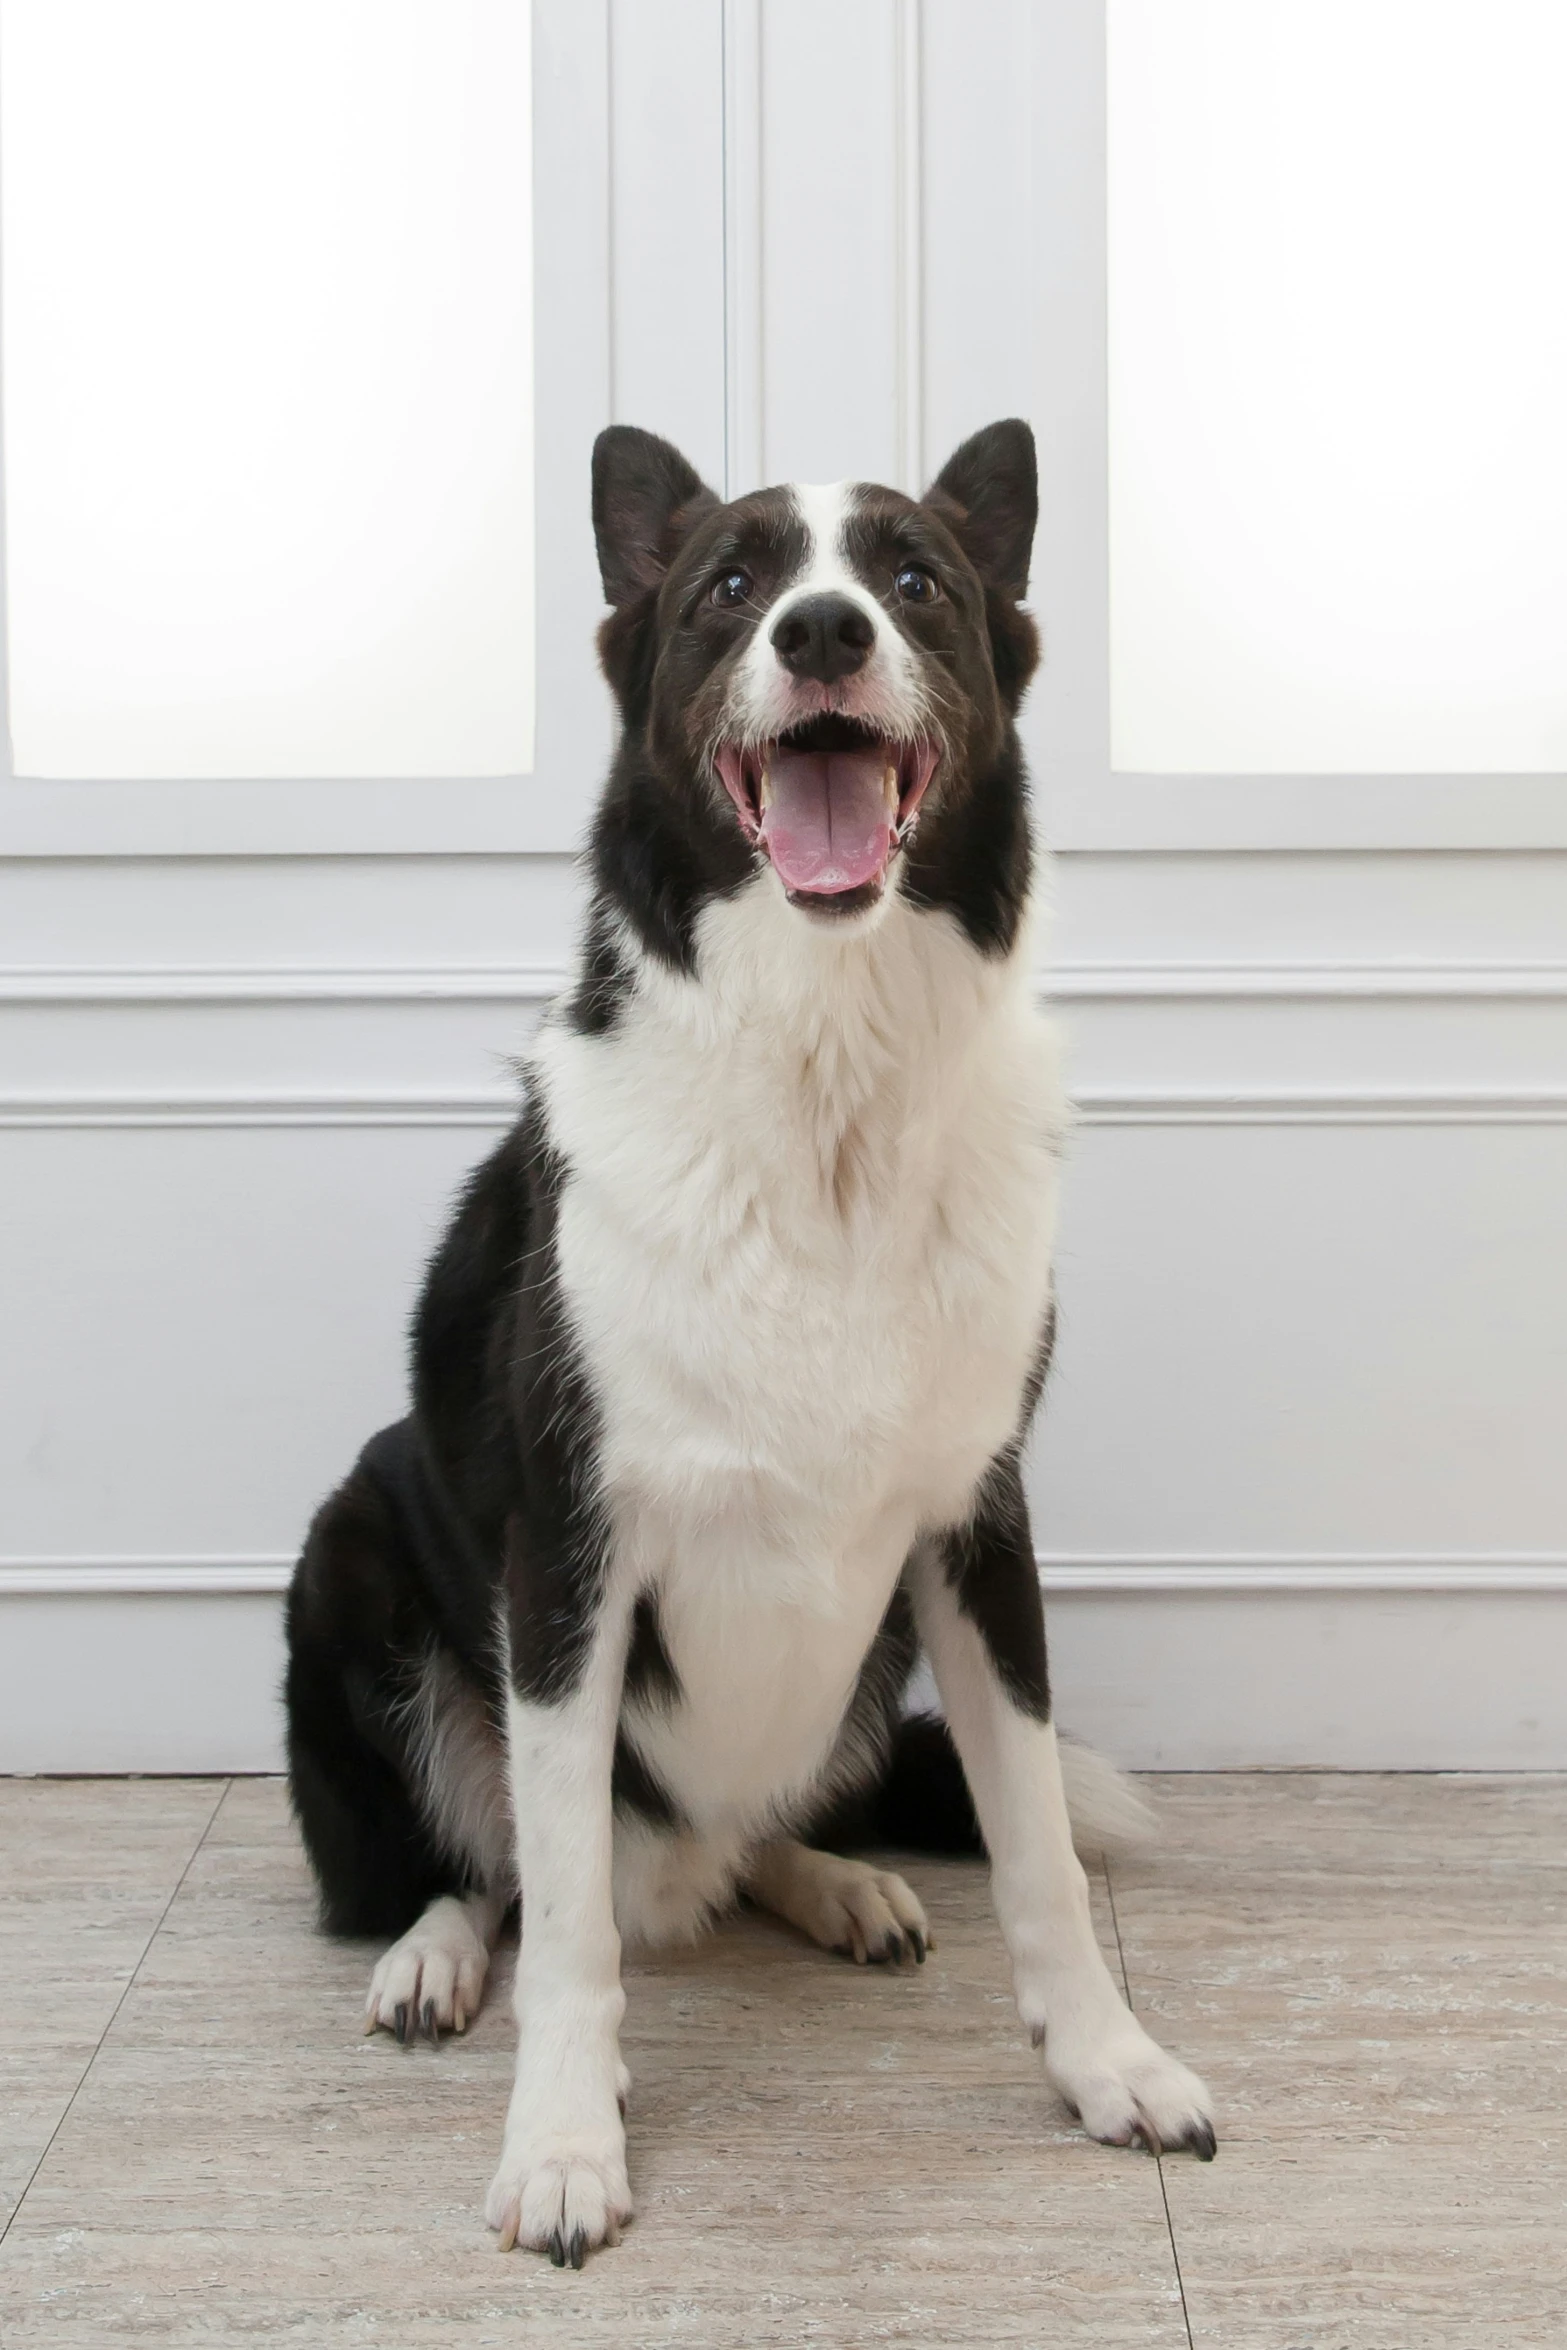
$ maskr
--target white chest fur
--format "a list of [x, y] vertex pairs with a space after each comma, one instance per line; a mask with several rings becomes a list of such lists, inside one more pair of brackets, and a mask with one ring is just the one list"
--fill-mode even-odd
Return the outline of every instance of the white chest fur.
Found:
[[1054, 1034], [1034, 1009], [1021, 948], [1006, 964], [979, 957], [950, 919], [893, 905], [874, 933], [843, 939], [801, 920], [765, 874], [737, 900], [703, 915], [697, 984], [645, 965], [631, 1003], [603, 1038], [548, 1026], [535, 1056], [553, 1133], [569, 1165], [559, 1224], [562, 1284], [602, 1414], [602, 1472], [623, 1571], [658, 1589], [663, 1627], [687, 1701], [652, 1740], [677, 1792], [715, 1810], [752, 1810], [817, 1768], [915, 1532], [961, 1518], [983, 1469], [1012, 1431], [1048, 1301], [1061, 1109]]

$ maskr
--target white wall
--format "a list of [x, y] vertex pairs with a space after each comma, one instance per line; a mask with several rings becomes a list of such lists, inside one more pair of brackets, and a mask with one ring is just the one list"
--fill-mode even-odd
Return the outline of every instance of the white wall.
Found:
[[277, 1597], [307, 1514], [373, 1425], [400, 1409], [403, 1319], [454, 1186], [506, 1113], [506, 1066], [569, 953], [575, 883], [567, 855], [603, 762], [608, 720], [587, 657], [595, 617], [585, 450], [612, 415], [671, 432], [715, 481], [843, 471], [914, 481], [989, 415], [1023, 408], [1042, 431], [1046, 503], [1036, 590], [1048, 651], [1031, 725], [1046, 821], [1059, 842], [1052, 965], [1081, 1105], [1061, 1264], [1063, 1332], [1034, 1486], [1063, 1717], [1133, 1763], [1567, 1764], [1567, 1490], [1561, 1440], [1567, 1391], [1567, 858], [1567, 787], [1547, 778], [1531, 800], [1451, 778], [1439, 804], [1369, 778], [1358, 794], [1117, 785], [1093, 734], [1095, 662], [1102, 662], [1102, 417], [1094, 408], [1093, 19], [1088, 0], [859, 0], [539, 1], [540, 776], [519, 788], [0, 785], [0, 1300], [0, 1768], [261, 1768], [276, 1760]]

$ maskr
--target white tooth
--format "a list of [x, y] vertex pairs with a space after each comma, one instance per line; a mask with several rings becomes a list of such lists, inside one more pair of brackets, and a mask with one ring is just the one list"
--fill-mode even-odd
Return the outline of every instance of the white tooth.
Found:
[[764, 765], [761, 772], [759, 784], [759, 811], [765, 815], [771, 804], [773, 795], [771, 790], [769, 769]]
[[889, 764], [884, 773], [884, 795], [889, 814], [895, 819], [900, 805], [900, 796], [898, 773], [896, 766]]

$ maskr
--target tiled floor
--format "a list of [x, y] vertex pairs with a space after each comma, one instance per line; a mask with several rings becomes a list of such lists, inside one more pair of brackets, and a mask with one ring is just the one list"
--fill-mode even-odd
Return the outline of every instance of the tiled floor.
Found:
[[910, 1862], [940, 1943], [923, 1972], [856, 1971], [757, 1917], [733, 1921], [693, 1953], [628, 1970], [635, 2228], [579, 2275], [495, 2249], [479, 2214], [506, 2098], [511, 2036], [504, 1967], [466, 2040], [405, 2051], [358, 2028], [370, 1951], [320, 1939], [281, 1788], [274, 1782], [0, 1782], [0, 2327], [7, 2350], [34, 2345], [442, 2345], [639, 2346], [1069, 2344], [1229, 2350], [1567, 2350], [1567, 1781], [1258, 1775], [1157, 1781], [1166, 1842], [1097, 1886], [1102, 1935], [1141, 2012], [1208, 2077], [1220, 2102], [1221, 2154], [1211, 2167], [1090, 2145], [1052, 2103], [1016, 2025], [978, 1867]]

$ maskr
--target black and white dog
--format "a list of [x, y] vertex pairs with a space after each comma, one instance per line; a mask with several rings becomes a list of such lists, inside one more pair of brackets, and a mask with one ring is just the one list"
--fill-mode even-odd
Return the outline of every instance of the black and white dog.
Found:
[[[1051, 1347], [1054, 1202], [1064, 1115], [1052, 1032], [1035, 1011], [1028, 944], [1031, 844], [1015, 713], [1038, 649], [1022, 608], [1037, 505], [1032, 435], [1009, 421], [965, 442], [921, 502], [880, 487], [785, 487], [722, 504], [667, 442], [618, 426], [597, 442], [592, 507], [609, 614], [600, 647], [624, 726], [591, 841], [592, 896], [576, 979], [533, 1045], [522, 1119], [469, 1183], [416, 1312], [411, 1416], [377, 1436], [314, 1523], [289, 1596], [287, 1694], [292, 1795], [332, 1929], [399, 1936], [373, 1974], [368, 2024], [433, 2036], [472, 2017], [500, 1920], [521, 1894], [517, 2074], [487, 2216], [495, 2230], [575, 2265], [627, 2220], [620, 1942], [691, 1934], [740, 1892], [861, 1962], [925, 1954], [925, 1915], [902, 1878], [821, 1848], [835, 1840], [948, 1844], [982, 1832], [1020, 2011], [1056, 2087], [1098, 2138], [1213, 2153], [1206, 2092], [1129, 2014], [1099, 1953], [1069, 1822], [1019, 1455]], [[932, 1663], [950, 1729], [898, 1717], [918, 1648]]]

